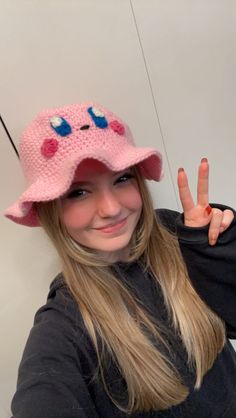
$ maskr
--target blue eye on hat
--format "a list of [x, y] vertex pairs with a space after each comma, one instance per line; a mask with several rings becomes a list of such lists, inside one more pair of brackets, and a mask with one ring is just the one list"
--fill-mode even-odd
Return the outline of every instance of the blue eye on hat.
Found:
[[91, 117], [97, 127], [102, 128], [106, 128], [108, 125], [108, 123], [105, 117], [102, 112], [98, 109], [94, 107], [89, 107], [87, 110]]
[[53, 116], [50, 120], [50, 124], [51, 126], [57, 134], [63, 137], [69, 135], [72, 131], [71, 127], [67, 121], [63, 118], [58, 116]]

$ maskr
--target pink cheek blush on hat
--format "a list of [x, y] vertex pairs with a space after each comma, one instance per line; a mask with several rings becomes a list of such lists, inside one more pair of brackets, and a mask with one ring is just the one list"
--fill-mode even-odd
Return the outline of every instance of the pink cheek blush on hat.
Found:
[[26, 189], [14, 204], [4, 211], [4, 215], [16, 223], [28, 226], [39, 226], [37, 214], [34, 203], [57, 199], [67, 191], [71, 184], [77, 167], [85, 159], [96, 159], [104, 164], [111, 170], [116, 172], [121, 171], [131, 166], [138, 165], [145, 179], [159, 181], [162, 177], [162, 156], [158, 151], [152, 148], [136, 148], [132, 134], [127, 124], [112, 112], [101, 105], [93, 102], [87, 103], [75, 104], [41, 111], [23, 132], [20, 141], [19, 154], [22, 167], [27, 184]]

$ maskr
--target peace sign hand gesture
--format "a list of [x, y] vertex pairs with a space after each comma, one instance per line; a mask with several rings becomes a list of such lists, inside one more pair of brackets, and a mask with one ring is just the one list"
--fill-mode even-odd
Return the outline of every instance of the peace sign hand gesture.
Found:
[[204, 158], [201, 161], [198, 172], [197, 195], [197, 204], [194, 203], [189, 187], [187, 176], [183, 168], [178, 169], [178, 182], [179, 194], [184, 214], [184, 222], [186, 226], [195, 227], [202, 227], [210, 224], [208, 235], [210, 245], [214, 245], [218, 238], [218, 236], [228, 228], [233, 220], [234, 216], [232, 210], [227, 209], [223, 211], [217, 208], [212, 208], [209, 206], [208, 193], [209, 164], [208, 163], [208, 159]]

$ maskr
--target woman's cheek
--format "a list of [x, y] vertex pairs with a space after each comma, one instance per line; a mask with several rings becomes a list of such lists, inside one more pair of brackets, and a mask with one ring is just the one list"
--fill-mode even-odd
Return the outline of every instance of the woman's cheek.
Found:
[[81, 229], [85, 228], [89, 226], [91, 222], [91, 214], [88, 208], [89, 207], [79, 207], [75, 204], [73, 205], [65, 208], [63, 214], [63, 221], [66, 227], [69, 228], [77, 229]]
[[134, 210], [138, 210], [142, 208], [142, 201], [140, 193], [138, 189], [138, 186], [132, 184], [130, 188], [127, 188], [125, 197], [126, 201], [126, 206], [130, 208], [128, 209]]
[[135, 204], [135, 209], [140, 209], [141, 211], [142, 207], [142, 199], [140, 194], [138, 190], [136, 190], [135, 199], [134, 198]]

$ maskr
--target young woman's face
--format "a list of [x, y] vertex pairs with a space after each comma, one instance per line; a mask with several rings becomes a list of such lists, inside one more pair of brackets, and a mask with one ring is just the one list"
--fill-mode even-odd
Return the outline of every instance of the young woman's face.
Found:
[[112, 261], [125, 260], [128, 254], [130, 240], [140, 217], [142, 206], [142, 202], [137, 183], [130, 168], [118, 173], [110, 171], [107, 167], [100, 162], [95, 160], [85, 160], [79, 166], [77, 170], [71, 187], [61, 199], [62, 205], [62, 220], [70, 236], [78, 243], [103, 253], [107, 261]]

